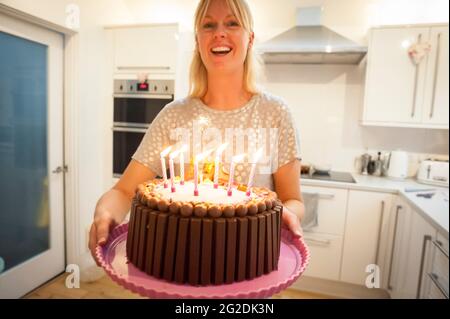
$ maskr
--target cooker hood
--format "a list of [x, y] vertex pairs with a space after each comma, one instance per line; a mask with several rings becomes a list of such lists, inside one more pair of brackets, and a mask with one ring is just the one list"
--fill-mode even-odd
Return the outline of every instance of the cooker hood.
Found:
[[297, 16], [297, 25], [262, 44], [257, 48], [263, 59], [266, 64], [359, 64], [367, 52], [367, 47], [358, 44], [338, 34], [325, 26], [320, 24], [322, 7], [309, 7], [307, 8], [299, 8]]

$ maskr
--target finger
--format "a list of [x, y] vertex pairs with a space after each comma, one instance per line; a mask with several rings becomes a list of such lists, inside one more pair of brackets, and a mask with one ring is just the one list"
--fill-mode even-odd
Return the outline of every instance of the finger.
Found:
[[291, 213], [286, 213], [288, 214], [284, 214], [286, 219], [285, 218], [285, 222], [288, 227], [294, 234], [298, 236], [302, 236], [302, 232], [299, 219], [298, 218], [295, 214]]
[[91, 226], [90, 232], [89, 235], [89, 247], [91, 254], [97, 265], [98, 266], [100, 266], [99, 262], [97, 261], [96, 254], [96, 244], [97, 246], [96, 239], [96, 228], [94, 222]]
[[97, 229], [96, 235], [96, 239], [97, 239], [96, 243], [100, 245], [104, 245], [106, 242], [109, 235], [109, 232], [112, 221], [111, 219], [107, 219], [103, 218], [96, 222], [96, 231]]

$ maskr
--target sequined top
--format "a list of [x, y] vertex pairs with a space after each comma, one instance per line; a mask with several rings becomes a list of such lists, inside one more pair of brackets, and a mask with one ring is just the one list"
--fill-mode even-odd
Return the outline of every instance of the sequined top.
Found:
[[[167, 146], [172, 146], [172, 150], [179, 149], [182, 144], [187, 144], [187, 150], [184, 154], [185, 171], [188, 172], [193, 156], [209, 150], [210, 154], [203, 163], [214, 163], [216, 154], [215, 150], [223, 143], [228, 143], [221, 157], [221, 173], [228, 174], [232, 157], [239, 154], [245, 154], [244, 159], [235, 164], [234, 179], [236, 183], [247, 184], [257, 151], [262, 149], [262, 155], [257, 161], [253, 185], [264, 187], [274, 190], [273, 178], [272, 174], [276, 172], [278, 168], [296, 159], [300, 159], [300, 148], [298, 132], [288, 106], [282, 99], [266, 92], [261, 92], [254, 95], [245, 105], [233, 110], [218, 110], [208, 107], [200, 99], [188, 97], [174, 101], [165, 106], [151, 124], [137, 150], [132, 158], [146, 166], [158, 175], [162, 177], [162, 166], [160, 154]], [[174, 159], [175, 165], [175, 175], [179, 175], [179, 155]], [[165, 161], [167, 166], [167, 156]]]

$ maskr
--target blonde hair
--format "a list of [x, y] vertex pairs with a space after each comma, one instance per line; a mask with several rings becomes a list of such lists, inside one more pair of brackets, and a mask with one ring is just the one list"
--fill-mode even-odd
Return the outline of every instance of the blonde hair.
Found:
[[[208, 85], [207, 74], [206, 68], [201, 58], [199, 50], [198, 43], [196, 43], [194, 54], [190, 67], [189, 92], [189, 96], [195, 98], [201, 98], [206, 94]], [[248, 49], [244, 64], [244, 90], [250, 93], [254, 94], [259, 91], [257, 87], [256, 80], [261, 69], [261, 60], [255, 53], [252, 46]], [[244, 29], [250, 33], [253, 32], [253, 20], [250, 9], [245, 0], [222, 0], [227, 2], [227, 4]], [[195, 13], [194, 28], [196, 36], [202, 20], [206, 14], [208, 8], [212, 0], [200, 0]]]

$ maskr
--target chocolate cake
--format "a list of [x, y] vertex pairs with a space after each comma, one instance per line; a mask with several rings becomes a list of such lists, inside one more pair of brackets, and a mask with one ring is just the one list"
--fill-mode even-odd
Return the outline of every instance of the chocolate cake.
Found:
[[228, 197], [225, 185], [215, 189], [212, 183], [203, 183], [198, 186], [199, 196], [194, 196], [194, 182], [187, 182], [183, 185], [176, 184], [176, 192], [171, 192], [170, 188], [165, 188], [159, 179], [139, 185], [132, 203], [126, 249], [129, 262], [149, 275], [172, 282], [194, 285], [220, 285], [252, 279], [277, 269], [280, 247], [282, 205], [278, 199], [276, 193], [264, 188], [253, 187], [250, 196], [247, 196], [245, 190], [233, 189], [233, 195]]

